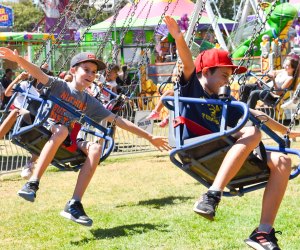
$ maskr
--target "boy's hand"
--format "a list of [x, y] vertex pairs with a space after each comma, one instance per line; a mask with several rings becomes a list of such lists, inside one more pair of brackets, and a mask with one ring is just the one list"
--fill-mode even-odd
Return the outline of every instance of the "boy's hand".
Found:
[[166, 24], [170, 33], [175, 40], [180, 36], [182, 36], [182, 33], [175, 19], [169, 16], [165, 16], [164, 21]]
[[0, 58], [4, 59], [8, 59], [8, 60], [16, 62], [18, 57], [19, 57], [19, 55], [17, 51], [17, 50], [12, 51], [12, 50], [5, 47], [0, 47]]
[[49, 68], [49, 67], [48, 63], [45, 63], [40, 67], [46, 70], [50, 69]]
[[19, 80], [24, 80], [28, 79], [29, 75], [27, 72], [22, 72], [18, 77]]
[[168, 151], [172, 148], [169, 146], [167, 138], [159, 136], [151, 136], [153, 137], [149, 140], [152, 144], [153, 145], [157, 148], [162, 152], [164, 150]]

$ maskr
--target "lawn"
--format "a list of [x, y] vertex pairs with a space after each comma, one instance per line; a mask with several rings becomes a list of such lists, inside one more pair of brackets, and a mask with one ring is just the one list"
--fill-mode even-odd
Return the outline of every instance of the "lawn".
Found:
[[[94, 221], [93, 227], [89, 228], [84, 227], [63, 218], [59, 215], [67, 200], [71, 197], [77, 174], [73, 172], [60, 172], [52, 167], [48, 170], [42, 180], [36, 201], [32, 203], [27, 202], [18, 197], [16, 193], [24, 183], [16, 174], [1, 177], [0, 184], [1, 199], [0, 204], [1, 215], [0, 232], [0, 249], [148, 249], [249, 249], [243, 242], [258, 224], [261, 204], [262, 190], [249, 193], [242, 197], [224, 198], [218, 208], [216, 221], [210, 222], [200, 217], [192, 211], [193, 205], [205, 188], [170, 162], [168, 155], [161, 153], [148, 153], [114, 157], [111, 157], [98, 168], [84, 198], [83, 203], [86, 211]], [[277, 218], [275, 229], [283, 232], [278, 238], [282, 249], [295, 250], [300, 249], [299, 229], [300, 225], [299, 205], [300, 187], [300, 177], [289, 182], [288, 189]]]

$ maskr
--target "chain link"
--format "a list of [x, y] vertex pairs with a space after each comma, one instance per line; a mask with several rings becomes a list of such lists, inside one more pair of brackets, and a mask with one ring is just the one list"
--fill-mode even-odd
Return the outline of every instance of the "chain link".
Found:
[[[35, 52], [35, 56], [33, 60], [33, 62], [35, 62], [39, 59], [45, 48], [48, 40], [49, 42], [54, 36], [55, 29], [56, 30], [57, 30], [63, 19], [63, 18], [71, 12], [71, 8], [74, 1], [70, 1], [66, 6], [64, 10], [65, 13], [62, 16], [61, 14], [55, 25], [52, 27], [51, 28], [49, 32], [48, 31], [49, 35], [47, 38], [44, 42], [42, 46]], [[77, 8], [77, 5], [74, 7]], [[65, 22], [65, 24], [64, 27], [66, 24]], [[59, 35], [61, 32], [60, 30], [60, 32]]]
[[[197, 31], [198, 26], [200, 25], [200, 21], [202, 17], [202, 13], [204, 12], [206, 3], [206, 0], [204, 0], [203, 2], [202, 0], [202, 5], [197, 17], [197, 20], [193, 28], [192, 33], [192, 34], [189, 41], [187, 41], [188, 47], [191, 48], [193, 41], [194, 43], [194, 38]], [[183, 71], [183, 65], [179, 55], [176, 63], [175, 70], [177, 70], [176, 78], [175, 78], [174, 82], [175, 86], [179, 86], [180, 79], [182, 75]]]
[[155, 35], [159, 29], [166, 14], [172, 1], [173, 0], [168, 0], [167, 5], [166, 5], [159, 21], [153, 33], [152, 39], [150, 41], [145, 48], [144, 47], [145, 52], [142, 56], [141, 60], [138, 62], [137, 69], [134, 71], [132, 79], [135, 79], [142, 66], [146, 60], [147, 54], [149, 52], [150, 48], [154, 46], [155, 40]]
[[77, 6], [76, 5], [76, 10], [68, 19], [64, 26], [61, 30], [61, 31], [57, 37], [54, 44], [53, 43], [50, 49], [46, 55], [45, 59], [43, 60], [42, 64], [48, 61], [51, 55], [53, 50], [57, 48], [61, 43], [66, 31], [71, 23], [73, 22], [76, 16], [79, 12], [81, 10], [81, 6], [83, 5], [85, 1], [83, 0], [81, 0]]
[[[88, 26], [77, 42], [76, 46], [72, 49], [67, 58], [64, 62], [59, 70], [60, 71], [62, 71], [64, 68], [67, 62], [71, 61], [70, 60], [74, 55], [77, 49], [87, 33], [88, 33], [91, 28], [92, 25], [100, 13], [102, 13], [103, 10], [106, 4], [109, 0], [105, 0], [105, 1], [101, 6], [96, 12], [94, 16], [89, 23]], [[61, 55], [56, 62], [59, 62], [61, 59], [62, 55]], [[97, 1], [95, 0], [93, 3], [94, 3]]]
[[[256, 25], [254, 26], [252, 38], [251, 38], [249, 46], [244, 55], [244, 56], [240, 61], [237, 68], [234, 71], [232, 75], [233, 76], [231, 79], [230, 84], [232, 84], [234, 80], [234, 77], [235, 75], [236, 77], [238, 69], [244, 64], [245, 60], [246, 62], [245, 68], [249, 68], [250, 64], [250, 57], [252, 52], [254, 48], [255, 42], [257, 40], [265, 26], [268, 19], [271, 15], [276, 7], [276, 5], [278, 1], [274, 1], [271, 6], [270, 10], [266, 16], [264, 21], [262, 21], [260, 27], [259, 25], [258, 31]], [[256, 10], [256, 21], [258, 24], [259, 16], [259, 11], [261, 8], [260, 6], [262, 2], [261, 0], [257, 2], [259, 3], [258, 4]], [[246, 60], [247, 57], [247, 62]]]

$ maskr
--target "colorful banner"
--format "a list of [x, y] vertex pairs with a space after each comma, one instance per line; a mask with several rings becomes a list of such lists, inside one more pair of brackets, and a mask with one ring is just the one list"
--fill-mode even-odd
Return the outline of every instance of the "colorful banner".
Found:
[[1, 5], [0, 6], [0, 26], [5, 27], [9, 27], [13, 26], [13, 12], [12, 8]]

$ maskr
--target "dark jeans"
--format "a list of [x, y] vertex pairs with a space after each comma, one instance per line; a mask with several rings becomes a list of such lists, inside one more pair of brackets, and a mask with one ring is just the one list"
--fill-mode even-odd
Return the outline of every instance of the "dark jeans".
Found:
[[242, 102], [247, 103], [248, 100], [251, 92], [254, 90], [258, 89], [257, 85], [255, 84], [243, 84], [245, 85], [241, 85], [239, 91], [239, 100]]
[[266, 86], [263, 87], [263, 89], [258, 88], [257, 84], [246, 84], [240, 87], [240, 101], [241, 101], [248, 104], [249, 108], [254, 109], [255, 109], [256, 105], [258, 101], [259, 100], [263, 99], [268, 93], [269, 88]]

